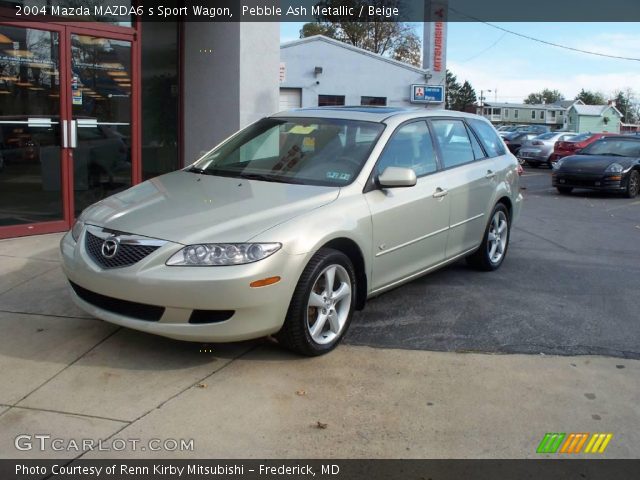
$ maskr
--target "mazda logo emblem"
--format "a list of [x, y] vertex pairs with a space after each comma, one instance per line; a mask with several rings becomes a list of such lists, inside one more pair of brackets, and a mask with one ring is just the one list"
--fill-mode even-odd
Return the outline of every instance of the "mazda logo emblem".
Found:
[[116, 254], [118, 250], [119, 246], [119, 241], [116, 237], [112, 237], [107, 239], [103, 242], [101, 249], [102, 257], [109, 259], [113, 258]]

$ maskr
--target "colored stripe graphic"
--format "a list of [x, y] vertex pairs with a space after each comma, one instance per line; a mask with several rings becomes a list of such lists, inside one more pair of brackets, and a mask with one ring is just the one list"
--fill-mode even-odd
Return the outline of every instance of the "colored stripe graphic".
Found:
[[604, 453], [609, 443], [613, 436], [613, 433], [598, 433], [593, 435], [586, 448], [584, 453]]
[[[613, 433], [596, 433], [592, 434], [583, 432], [581, 433], [546, 433], [535, 452], [543, 454], [548, 453], [574, 454], [585, 453], [604, 453], [610, 442], [613, 437]], [[586, 448], [583, 449], [586, 443]]]
[[563, 453], [576, 454], [580, 452], [584, 444], [589, 436], [589, 433], [572, 433], [568, 435], [568, 436], [561, 449], [559, 453]]
[[558, 449], [562, 441], [566, 435], [565, 433], [547, 433], [541, 442], [537, 449], [537, 453], [555, 453]]

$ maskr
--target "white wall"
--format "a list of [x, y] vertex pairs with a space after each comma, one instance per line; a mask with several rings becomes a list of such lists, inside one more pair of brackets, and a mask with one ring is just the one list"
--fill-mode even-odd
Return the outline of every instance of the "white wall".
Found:
[[264, 22], [231, 23], [227, 22], [184, 22], [184, 80], [183, 84], [184, 100], [184, 165], [192, 163], [202, 152], [208, 150], [228, 136], [252, 122], [278, 110], [279, 92], [278, 78], [279, 60], [279, 24]]
[[[418, 70], [410, 69], [319, 40], [281, 48], [280, 61], [286, 64], [286, 80], [280, 84], [280, 88], [302, 88], [302, 107], [317, 106], [318, 94], [337, 95], [345, 95], [345, 105], [360, 105], [361, 96], [387, 97], [387, 106], [421, 106], [409, 103], [411, 83], [425, 84], [425, 75]], [[314, 70], [316, 66], [323, 67], [323, 73], [316, 77]]]

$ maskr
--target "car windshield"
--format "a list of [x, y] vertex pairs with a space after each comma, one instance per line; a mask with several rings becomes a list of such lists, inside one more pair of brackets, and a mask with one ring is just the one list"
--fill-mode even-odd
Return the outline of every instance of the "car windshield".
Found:
[[631, 139], [613, 138], [604, 138], [595, 142], [581, 151], [581, 154], [592, 155], [605, 155], [631, 157], [640, 157], [640, 141]]
[[343, 186], [352, 182], [359, 173], [384, 127], [381, 123], [336, 119], [313, 118], [265, 118], [248, 127], [217, 148], [208, 153], [188, 169], [196, 173], [276, 182], [328, 186]]

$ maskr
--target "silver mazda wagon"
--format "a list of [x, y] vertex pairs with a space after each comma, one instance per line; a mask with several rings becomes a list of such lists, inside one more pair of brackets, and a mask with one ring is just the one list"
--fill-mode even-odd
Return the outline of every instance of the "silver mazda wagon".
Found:
[[112, 323], [181, 340], [224, 343], [271, 335], [289, 349], [308, 355], [320, 355], [333, 349], [347, 332], [354, 310], [364, 308], [365, 300], [464, 257], [474, 268], [496, 271], [507, 255], [511, 227], [521, 207], [517, 158], [510, 154], [490, 123], [480, 117], [459, 112], [365, 107], [328, 107], [287, 111], [265, 118], [236, 133], [187, 168], [155, 178], [98, 202], [85, 210], [61, 243], [63, 265], [75, 303], [92, 315]]

